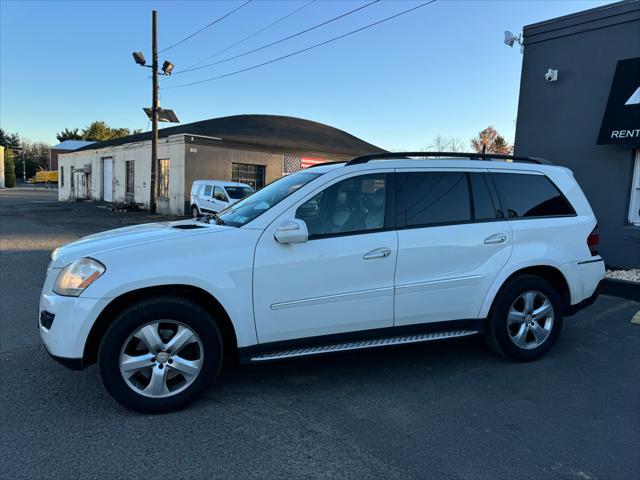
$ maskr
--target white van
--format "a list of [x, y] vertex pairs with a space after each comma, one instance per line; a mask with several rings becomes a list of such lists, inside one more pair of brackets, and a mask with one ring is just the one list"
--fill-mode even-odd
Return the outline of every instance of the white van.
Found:
[[254, 193], [254, 189], [249, 185], [241, 183], [216, 180], [195, 180], [192, 185], [190, 201], [190, 209], [193, 217], [195, 218], [205, 213], [215, 213], [219, 212], [228, 206]]

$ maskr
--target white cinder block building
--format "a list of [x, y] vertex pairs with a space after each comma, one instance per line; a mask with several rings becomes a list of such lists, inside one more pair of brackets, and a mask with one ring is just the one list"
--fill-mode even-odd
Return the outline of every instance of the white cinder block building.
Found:
[[[268, 115], [239, 115], [214, 119], [166, 128], [159, 130], [158, 156], [159, 162], [157, 211], [161, 213], [182, 215], [188, 213], [191, 184], [198, 179], [215, 179], [237, 181], [250, 184], [256, 189], [286, 174], [317, 162], [349, 159], [358, 155], [379, 152], [383, 150], [343, 131], [319, 123], [297, 118]], [[151, 149], [151, 133], [147, 132], [87, 146], [59, 156], [59, 201], [90, 199], [107, 202], [134, 202], [149, 207], [150, 195]]]

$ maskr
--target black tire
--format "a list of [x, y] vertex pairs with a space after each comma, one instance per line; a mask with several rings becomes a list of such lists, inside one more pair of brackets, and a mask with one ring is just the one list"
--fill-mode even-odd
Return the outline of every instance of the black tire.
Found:
[[192, 205], [191, 208], [191, 213], [193, 218], [197, 218], [201, 215], [200, 214], [198, 207], [196, 205]]
[[[144, 413], [158, 414], [182, 409], [202, 395], [218, 376], [222, 364], [223, 354], [223, 346], [221, 334], [212, 316], [197, 304], [181, 297], [173, 296], [158, 296], [139, 301], [129, 306], [116, 317], [102, 338], [98, 354], [98, 364], [103, 384], [112, 397], [122, 405], [130, 409]], [[159, 320], [171, 320], [185, 325], [197, 335], [202, 345], [202, 366], [190, 385], [183, 390], [170, 396], [159, 398], [152, 398], [139, 393], [128, 385], [120, 371], [119, 360], [122, 349], [132, 334], [144, 325]]]
[[[501, 288], [494, 301], [487, 320], [485, 331], [485, 340], [488, 346], [495, 352], [512, 361], [524, 362], [539, 359], [551, 349], [559, 337], [562, 328], [563, 318], [563, 303], [560, 295], [553, 285], [543, 278], [534, 275], [524, 274], [513, 278]], [[519, 329], [518, 325], [508, 327], [508, 315], [511, 308], [521, 295], [530, 291], [541, 292], [551, 303], [553, 311], [553, 321], [546, 339], [539, 345], [534, 348], [523, 348], [517, 345], [511, 336], [509, 328]], [[529, 337], [535, 341], [532, 331]]]

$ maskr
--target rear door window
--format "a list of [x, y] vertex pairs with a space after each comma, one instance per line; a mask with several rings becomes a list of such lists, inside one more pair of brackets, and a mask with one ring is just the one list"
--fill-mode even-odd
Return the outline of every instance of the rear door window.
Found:
[[410, 227], [429, 226], [469, 222], [472, 218], [471, 198], [469, 191], [469, 185], [466, 172], [415, 172], [397, 173], [398, 227]]
[[499, 173], [494, 172], [491, 175], [507, 217], [512, 218], [525, 218], [575, 215], [575, 211], [565, 197], [551, 181], [544, 175], [531, 174]]
[[206, 185], [204, 190], [204, 194], [202, 194], [206, 197], [210, 197], [212, 193], [213, 189], [213, 186], [211, 185]]

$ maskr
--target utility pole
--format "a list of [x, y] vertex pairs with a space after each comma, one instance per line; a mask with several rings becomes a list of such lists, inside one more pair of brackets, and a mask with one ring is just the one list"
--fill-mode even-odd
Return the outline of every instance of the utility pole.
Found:
[[157, 21], [157, 10], [152, 10], [152, 64], [148, 65], [141, 51], [135, 51], [132, 53], [135, 63], [143, 67], [152, 69], [152, 103], [151, 108], [143, 108], [152, 124], [151, 164], [150, 187], [150, 195], [149, 210], [151, 215], [155, 215], [157, 208], [157, 200], [159, 187], [158, 182], [158, 172], [159, 168], [157, 155], [158, 141], [158, 121], [180, 123], [172, 109], [160, 109], [158, 99], [158, 75], [171, 75], [174, 65], [168, 60], [164, 61], [162, 68], [162, 73], [158, 71]]
[[156, 215], [156, 202], [158, 189], [157, 178], [158, 167], [157, 156], [158, 132], [158, 62], [157, 39], [157, 11], [153, 9], [152, 14], [152, 97], [152, 136], [151, 159], [151, 166], [150, 189], [151, 196], [150, 203], [150, 215]]

